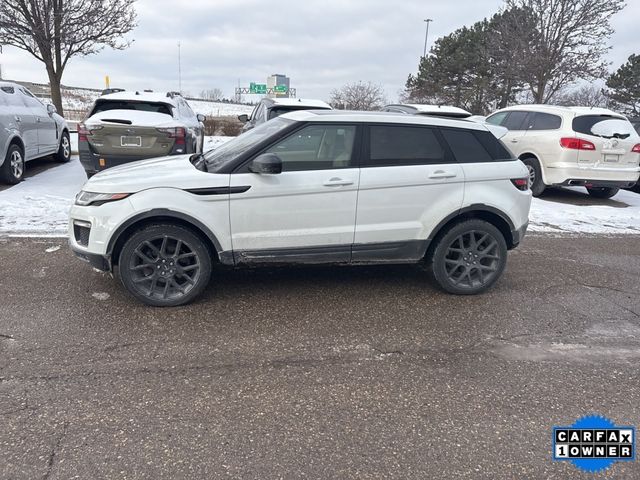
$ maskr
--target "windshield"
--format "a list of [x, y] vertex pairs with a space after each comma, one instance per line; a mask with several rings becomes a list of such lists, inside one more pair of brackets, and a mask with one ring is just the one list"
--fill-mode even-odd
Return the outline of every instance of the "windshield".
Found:
[[295, 122], [281, 118], [276, 118], [258, 126], [225, 143], [219, 147], [206, 153], [204, 158], [206, 163], [207, 170], [212, 173], [229, 162], [233, 161], [253, 147], [268, 138], [287, 128]]

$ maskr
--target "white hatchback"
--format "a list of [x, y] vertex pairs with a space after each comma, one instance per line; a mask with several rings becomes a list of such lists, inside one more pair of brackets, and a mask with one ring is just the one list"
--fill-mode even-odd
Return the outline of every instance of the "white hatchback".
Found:
[[395, 114], [327, 111], [299, 111], [271, 120], [208, 153], [146, 160], [107, 170], [92, 177], [80, 192], [70, 214], [70, 246], [78, 256], [104, 271], [115, 268], [128, 292], [147, 304], [168, 307], [189, 302], [207, 286], [215, 263], [233, 266], [265, 264], [321, 264], [426, 263], [441, 288], [454, 294], [481, 293], [496, 282], [506, 266], [507, 250], [518, 246], [526, 231], [531, 200], [526, 169], [483, 125], [465, 121]]
[[510, 130], [503, 140], [515, 156], [522, 160], [530, 171], [530, 186], [534, 196], [541, 195], [547, 186], [585, 186], [590, 195], [600, 198], [609, 198], [615, 195], [619, 189], [632, 186], [637, 182], [640, 174], [640, 138], [627, 118], [610, 110], [598, 108], [564, 107], [544, 105], [521, 105], [499, 110], [485, 120], [490, 124], [502, 126]]

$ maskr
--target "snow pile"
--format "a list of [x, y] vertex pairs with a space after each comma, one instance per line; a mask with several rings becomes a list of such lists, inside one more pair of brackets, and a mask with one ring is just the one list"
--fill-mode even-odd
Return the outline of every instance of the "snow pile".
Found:
[[588, 200], [588, 204], [577, 205], [552, 201], [555, 194], [551, 191], [546, 193], [540, 198], [534, 198], [529, 218], [530, 222], [529, 231], [538, 232], [601, 234], [627, 234], [631, 233], [640, 234], [640, 195], [629, 191], [622, 190], [610, 200], [599, 200], [586, 197], [585, 189], [568, 189], [571, 193], [576, 192], [571, 197], [573, 203], [582, 203]]

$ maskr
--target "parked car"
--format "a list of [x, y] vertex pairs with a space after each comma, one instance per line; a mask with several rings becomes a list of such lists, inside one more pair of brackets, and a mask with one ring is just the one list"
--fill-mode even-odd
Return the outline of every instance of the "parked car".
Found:
[[377, 113], [300, 111], [271, 120], [205, 154], [154, 159], [111, 169], [87, 181], [70, 212], [70, 245], [75, 254], [97, 268], [110, 272], [114, 267], [126, 289], [141, 302], [157, 306], [173, 306], [190, 302], [207, 286], [215, 263], [233, 266], [267, 264], [360, 264], [425, 263], [442, 289], [455, 294], [480, 294], [496, 282], [506, 266], [507, 250], [517, 246], [525, 234], [531, 200], [527, 170], [485, 126], [471, 122], [426, 117]]
[[510, 132], [502, 139], [516, 156], [521, 159], [529, 170], [530, 186], [534, 196], [540, 196], [547, 186], [585, 186], [589, 194], [597, 198], [611, 198], [621, 189], [634, 185], [640, 174], [640, 138], [629, 121], [624, 117], [610, 110], [598, 108], [564, 107], [543, 105], [521, 105], [500, 110], [488, 117], [486, 122], [507, 128]]
[[68, 162], [71, 157], [71, 150], [69, 129], [63, 117], [57, 114], [54, 105], [45, 105], [26, 88], [16, 83], [0, 81], [0, 181], [14, 185], [22, 180], [25, 170], [25, 163], [34, 159], [51, 155], [59, 162]]
[[472, 113], [458, 107], [442, 105], [414, 104], [391, 104], [384, 107], [381, 111], [397, 113], [419, 115], [425, 115], [450, 118], [467, 118], [472, 117]]
[[168, 155], [177, 155], [189, 153], [201, 153], [204, 145], [204, 116], [194, 113], [185, 99], [175, 92], [166, 93], [117, 91], [99, 97], [92, 106], [86, 119], [78, 125], [78, 141], [80, 160], [88, 177], [108, 168], [139, 160]]
[[238, 118], [244, 124], [243, 128], [243, 132], [251, 129], [267, 121], [289, 112], [301, 110], [330, 110], [333, 108], [325, 102], [320, 100], [308, 99], [276, 98], [270, 98], [266, 97], [259, 102], [253, 110], [250, 116], [246, 114], [239, 115]]

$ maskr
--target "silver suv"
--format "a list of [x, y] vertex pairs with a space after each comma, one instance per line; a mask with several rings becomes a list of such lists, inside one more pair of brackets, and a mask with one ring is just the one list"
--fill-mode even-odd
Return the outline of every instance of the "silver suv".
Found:
[[64, 118], [57, 114], [54, 106], [41, 103], [29, 90], [18, 84], [7, 82], [0, 82], [0, 181], [11, 184], [16, 184], [21, 181], [25, 170], [25, 162], [38, 158], [55, 154], [55, 159], [61, 162], [68, 162], [71, 157], [69, 130]]

